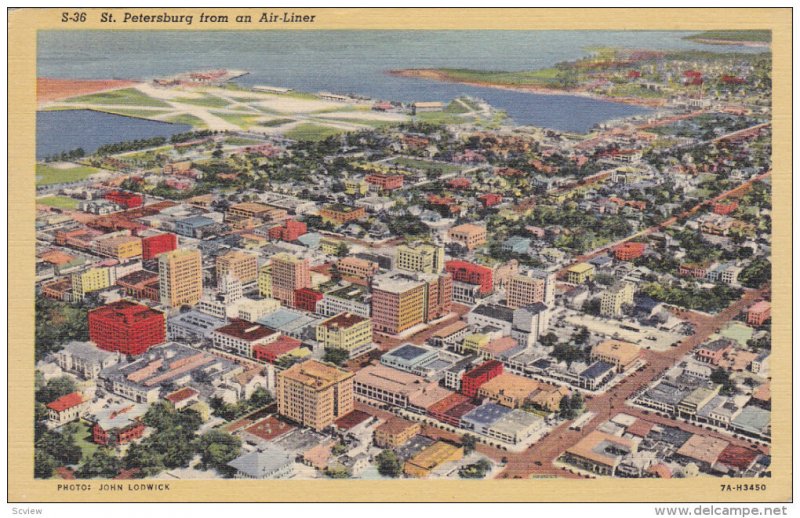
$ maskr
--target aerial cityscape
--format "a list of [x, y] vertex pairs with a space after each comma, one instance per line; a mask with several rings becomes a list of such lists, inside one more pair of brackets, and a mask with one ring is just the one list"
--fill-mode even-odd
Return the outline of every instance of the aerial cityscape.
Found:
[[767, 31], [662, 32], [556, 31], [313, 31], [187, 32], [41, 31], [37, 49], [36, 278], [34, 477], [42, 479], [457, 479], [771, 477], [771, 33]]

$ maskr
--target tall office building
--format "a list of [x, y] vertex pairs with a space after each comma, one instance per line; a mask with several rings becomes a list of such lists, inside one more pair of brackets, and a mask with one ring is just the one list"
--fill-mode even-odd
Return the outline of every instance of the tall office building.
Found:
[[159, 290], [161, 303], [174, 307], [184, 305], [194, 305], [199, 302], [203, 294], [203, 283], [202, 258], [199, 250], [180, 249], [162, 254], [158, 256], [159, 268]]
[[272, 257], [271, 272], [271, 283], [272, 297], [279, 300], [283, 304], [289, 306], [294, 307], [295, 303], [295, 291], [302, 288], [307, 288], [311, 287], [309, 263], [308, 259], [302, 259], [287, 253], [280, 253]]
[[354, 373], [314, 360], [309, 360], [293, 366], [277, 375], [277, 384], [276, 389], [279, 414], [294, 421], [319, 431], [329, 426], [338, 418], [351, 412], [354, 408], [353, 389]]
[[540, 270], [532, 270], [523, 274], [514, 275], [510, 278], [506, 287], [507, 306], [515, 309], [539, 302], [543, 303], [550, 308], [553, 305], [555, 296], [555, 277], [553, 273]]
[[398, 246], [396, 250], [396, 268], [416, 272], [429, 273], [440, 273], [444, 266], [444, 248], [440, 246], [436, 246], [422, 243], [403, 245]]
[[232, 250], [216, 258], [216, 277], [218, 285], [229, 272], [245, 286], [256, 281], [258, 276], [257, 256], [238, 250]]
[[453, 286], [452, 276], [448, 274], [439, 275], [418, 273], [410, 275], [404, 274], [394, 274], [377, 277], [372, 285], [372, 310], [373, 326], [376, 331], [392, 334], [398, 334], [416, 325], [440, 318], [450, 312], [452, 308]]

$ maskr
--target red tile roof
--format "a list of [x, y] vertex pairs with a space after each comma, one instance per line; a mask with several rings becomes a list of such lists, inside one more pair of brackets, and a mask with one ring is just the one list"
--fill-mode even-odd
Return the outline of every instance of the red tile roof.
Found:
[[186, 387], [167, 395], [165, 398], [174, 404], [182, 401], [199, 394], [200, 393], [196, 390], [190, 387]]
[[68, 409], [80, 405], [84, 401], [81, 392], [73, 392], [57, 399], [47, 405], [48, 408], [60, 413]]

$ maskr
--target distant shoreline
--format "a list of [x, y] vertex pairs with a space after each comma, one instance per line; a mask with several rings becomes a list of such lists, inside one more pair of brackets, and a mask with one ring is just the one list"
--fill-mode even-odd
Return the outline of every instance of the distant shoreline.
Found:
[[419, 78], [443, 82], [479, 87], [491, 88], [505, 90], [544, 95], [576, 96], [609, 102], [652, 108], [663, 106], [665, 102], [661, 99], [648, 99], [632, 97], [611, 97], [581, 90], [556, 89], [533, 85], [521, 85], [515, 86], [488, 82], [463, 80], [452, 76], [442, 70], [432, 69], [399, 69], [387, 71], [389, 75], [400, 77]]
[[726, 45], [739, 46], [763, 48], [770, 48], [770, 42], [748, 41], [731, 40], [710, 38], [688, 38], [692, 41], [705, 44], [714, 45]]

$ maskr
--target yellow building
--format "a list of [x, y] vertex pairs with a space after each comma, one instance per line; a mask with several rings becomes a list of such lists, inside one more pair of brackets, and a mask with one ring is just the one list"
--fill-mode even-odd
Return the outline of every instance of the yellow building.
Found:
[[514, 374], [510, 373], [503, 373], [482, 384], [478, 391], [478, 397], [489, 399], [501, 405], [511, 408], [517, 408], [523, 405], [540, 387], [541, 383], [535, 380]]
[[460, 244], [469, 250], [472, 250], [486, 243], [487, 235], [486, 228], [478, 225], [468, 223], [452, 227], [448, 233], [450, 239]]
[[95, 242], [95, 251], [100, 255], [114, 258], [122, 261], [143, 255], [142, 254], [142, 243], [141, 238], [133, 236], [119, 236], [100, 240]]
[[463, 343], [463, 348], [468, 351], [478, 351], [486, 346], [490, 342], [490, 338], [487, 334], [474, 333], [466, 336]]
[[617, 340], [607, 340], [594, 346], [591, 353], [591, 358], [593, 361], [598, 360], [613, 364], [616, 368], [618, 372], [623, 372], [639, 359], [640, 355], [640, 350], [638, 346], [634, 344]]
[[351, 195], [364, 195], [368, 192], [369, 184], [362, 179], [353, 178], [349, 178], [344, 180], [345, 193]]
[[401, 245], [396, 248], [396, 267], [399, 269], [427, 273], [440, 273], [444, 266], [444, 247], [421, 243], [409, 245]]
[[258, 271], [257, 256], [252, 254], [237, 250], [233, 250], [217, 257], [216, 262], [216, 273], [217, 285], [221, 284], [221, 280], [229, 273], [230, 273], [243, 284], [247, 284], [256, 281], [258, 276]]
[[611, 287], [604, 292], [601, 299], [601, 303], [600, 312], [602, 316], [611, 317], [619, 316], [623, 314], [623, 305], [631, 305], [634, 301], [634, 287], [633, 283], [626, 282], [622, 282]]
[[272, 285], [271, 264], [264, 264], [259, 270], [258, 277], [258, 284], [259, 292], [262, 297], [272, 297]]
[[510, 277], [506, 289], [507, 306], [515, 309], [524, 307], [539, 302], [547, 302], [548, 289], [551, 290], [555, 283], [547, 276], [537, 276], [518, 274]]
[[351, 357], [357, 356], [370, 348], [372, 344], [372, 326], [371, 319], [349, 313], [342, 313], [324, 321], [316, 327], [316, 339], [326, 347], [347, 350]]
[[424, 478], [430, 475], [432, 471], [441, 465], [447, 462], [459, 460], [463, 458], [464, 451], [462, 447], [438, 440], [437, 442], [418, 453], [405, 462], [404, 467], [404, 473], [410, 477]]
[[578, 263], [569, 267], [567, 270], [567, 281], [576, 284], [581, 284], [595, 277], [595, 267], [591, 264], [583, 262], [585, 263]]
[[336, 239], [328, 237], [322, 237], [320, 240], [320, 248], [323, 253], [327, 255], [336, 255], [338, 248], [340, 244], [340, 241]]
[[234, 224], [250, 221], [260, 221], [266, 223], [280, 222], [287, 217], [287, 211], [260, 203], [254, 202], [244, 202], [231, 205], [225, 214], [225, 221]]
[[80, 273], [75, 273], [71, 276], [73, 300], [80, 300], [88, 293], [104, 289], [112, 285], [115, 281], [112, 269], [104, 267], [99, 267], [86, 270]]
[[354, 408], [353, 391], [353, 373], [315, 360], [307, 360], [277, 374], [276, 390], [279, 415], [319, 431], [330, 425], [338, 418], [351, 412]]
[[392, 417], [374, 430], [374, 439], [377, 446], [383, 448], [395, 448], [401, 446], [407, 442], [414, 436], [421, 432], [421, 425], [420, 423], [407, 420], [400, 417]]
[[174, 307], [184, 305], [196, 305], [202, 297], [203, 291], [203, 281], [202, 258], [199, 250], [180, 249], [161, 254], [158, 258], [159, 266], [159, 290], [161, 303]]

